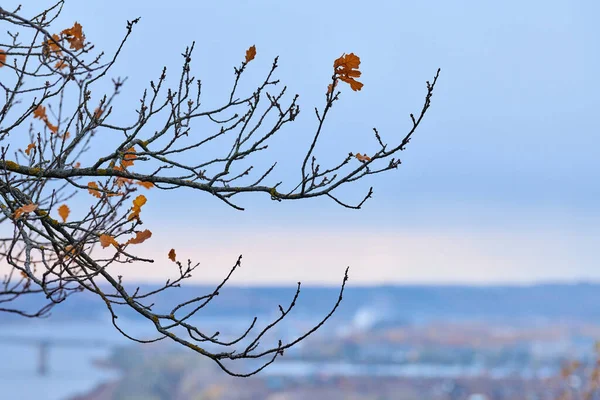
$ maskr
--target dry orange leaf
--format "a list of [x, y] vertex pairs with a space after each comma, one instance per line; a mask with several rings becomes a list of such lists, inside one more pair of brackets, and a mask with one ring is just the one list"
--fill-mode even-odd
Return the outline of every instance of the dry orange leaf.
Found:
[[83, 34], [82, 27], [79, 23], [75, 22], [72, 28], [69, 28], [62, 31], [61, 34], [65, 35], [65, 39], [69, 42], [71, 49], [75, 50], [79, 50], [83, 49], [84, 45], [85, 35]]
[[145, 196], [141, 195], [139, 195], [133, 201], [132, 213], [128, 216], [128, 220], [131, 220], [135, 218], [139, 218], [139, 214], [141, 211], [141, 207], [145, 204], [147, 200]]
[[28, 155], [30, 155], [31, 150], [34, 150], [36, 147], [35, 143], [30, 143], [26, 149], [25, 152]]
[[3, 67], [5, 65], [6, 59], [6, 52], [4, 50], [0, 49], [0, 67]]
[[172, 261], [175, 262], [176, 260], [176, 254], [174, 249], [171, 249], [168, 254], [168, 258]]
[[363, 84], [353, 79], [361, 76], [361, 72], [358, 69], [360, 65], [360, 58], [353, 53], [349, 54], [345, 54], [340, 57], [334, 61], [334, 67], [335, 75], [341, 80], [349, 84], [354, 91], [361, 90]]
[[33, 114], [35, 119], [36, 118], [42, 120], [46, 120], [47, 116], [46, 115], [46, 108], [40, 104], [41, 105], [38, 105]]
[[57, 133], [58, 131], [58, 126], [56, 126], [49, 122], [47, 118], [45, 120], [46, 125], [51, 132], [53, 133]]
[[76, 162], [73, 166], [75, 168], [79, 168], [81, 166], [80, 162]]
[[94, 114], [93, 114], [96, 119], [99, 119], [104, 111], [102, 108], [98, 107], [97, 107], [94, 112]]
[[154, 187], [154, 184], [152, 182], [142, 181], [136, 181], [135, 183], [147, 189], [150, 189]]
[[115, 238], [109, 235], [105, 234], [100, 234], [99, 238], [102, 248], [105, 248], [112, 244], [113, 246], [117, 248], [121, 245], [115, 240]]
[[68, 259], [71, 257], [76, 255], [76, 251], [75, 247], [71, 245], [67, 245], [64, 250], [65, 252], [64, 258]]
[[67, 67], [68, 66], [67, 62], [63, 60], [60, 60], [56, 62], [54, 67], [57, 69], [61, 70]]
[[358, 152], [355, 156], [358, 160], [363, 162], [370, 161], [371, 159], [371, 157], [367, 156], [365, 152], [364, 156], [359, 153]]
[[32, 204], [25, 205], [20, 207], [15, 210], [14, 215], [14, 219], [18, 219], [21, 215], [26, 214], [32, 212], [38, 208], [37, 204], [30, 203]]
[[128, 149], [127, 148], [126, 153], [134, 153], [132, 154], [124, 154], [122, 159], [121, 164], [124, 168], [127, 167], [131, 166], [134, 164], [134, 160], [138, 158], [135, 154], [136, 150], [132, 147]]
[[95, 197], [100, 198], [102, 197], [102, 195], [98, 188], [98, 186], [96, 182], [89, 182], [87, 186], [88, 186], [88, 190], [90, 194], [91, 194]]
[[126, 244], [139, 244], [150, 238], [152, 236], [152, 232], [151, 231], [146, 229], [147, 230], [141, 231], [136, 231], [136, 237], [128, 240]]
[[70, 211], [69, 207], [65, 204], [62, 204], [58, 209], [59, 216], [63, 219], [63, 222], [67, 222], [66, 221], [70, 213]]
[[59, 47], [58, 43], [61, 38], [56, 34], [53, 34], [52, 37], [45, 41], [43, 44], [44, 47], [43, 52], [46, 56], [50, 55], [50, 53], [57, 53], [55, 54], [60, 55], [62, 54], [60, 46]]
[[247, 63], [254, 59], [256, 55], [256, 49], [255, 45], [253, 45], [246, 51], [246, 55], [245, 57], [246, 63]]

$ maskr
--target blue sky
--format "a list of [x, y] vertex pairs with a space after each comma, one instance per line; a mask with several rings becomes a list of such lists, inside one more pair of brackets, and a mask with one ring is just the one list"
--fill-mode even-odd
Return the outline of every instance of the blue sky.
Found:
[[[455, 282], [485, 283], [600, 279], [596, 249], [600, 234], [598, 210], [600, 163], [597, 153], [600, 146], [597, 96], [600, 86], [595, 74], [599, 69], [597, 17], [600, 7], [596, 1], [373, 1], [369, 2], [273, 1], [84, 1], [70, 0], [57, 27], [61, 29], [79, 20], [88, 39], [108, 53], [115, 49], [128, 19], [142, 17], [114, 70], [114, 75], [130, 76], [113, 118], [130, 121], [142, 91], [166, 64], [175, 77], [184, 47], [196, 40], [193, 73], [203, 80], [206, 105], [219, 103], [229, 87], [234, 69], [250, 45], [256, 44], [258, 55], [246, 74], [245, 89], [260, 81], [276, 54], [280, 56], [278, 76], [291, 92], [300, 94], [301, 113], [298, 121], [280, 133], [269, 156], [283, 161], [275, 176], [296, 184], [298, 165], [316, 124], [313, 107], [322, 106], [334, 59], [351, 51], [361, 56], [363, 91], [353, 92], [342, 86], [342, 99], [334, 108], [317, 155], [324, 163], [337, 161], [350, 151], [368, 152], [376, 149], [370, 132], [373, 126], [392, 144], [410, 127], [409, 113], [420, 111], [426, 84], [439, 66], [443, 71], [428, 115], [402, 158], [400, 169], [367, 180], [341, 192], [345, 199], [358, 199], [372, 184], [375, 196], [359, 211], [346, 210], [325, 199], [276, 204], [264, 196], [251, 195], [239, 201], [247, 210], [239, 213], [203, 193], [150, 193], [145, 226], [155, 232], [154, 242], [143, 249], [160, 259], [156, 266], [130, 268], [125, 273], [136, 279], [163, 279], [165, 253], [174, 246], [180, 254], [207, 265], [197, 281], [215, 281], [241, 252], [247, 264], [234, 281], [239, 284], [308, 282], [337, 283], [347, 264], [356, 283]], [[30, 3], [23, 10], [38, 11]]]

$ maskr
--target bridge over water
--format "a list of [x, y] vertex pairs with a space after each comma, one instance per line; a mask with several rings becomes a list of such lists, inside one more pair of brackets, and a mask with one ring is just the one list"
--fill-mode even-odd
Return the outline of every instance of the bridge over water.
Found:
[[0, 343], [3, 343], [16, 346], [32, 346], [37, 348], [37, 374], [43, 377], [49, 373], [49, 352], [52, 347], [66, 347], [71, 348], [75, 347], [88, 348], [110, 348], [121, 344], [124, 342], [115, 341], [79, 338], [59, 338], [33, 337], [10, 335], [0, 335]]

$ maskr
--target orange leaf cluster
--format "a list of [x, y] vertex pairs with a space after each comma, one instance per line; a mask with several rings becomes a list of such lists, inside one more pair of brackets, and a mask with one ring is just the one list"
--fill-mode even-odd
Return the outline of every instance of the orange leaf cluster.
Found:
[[6, 61], [6, 52], [4, 50], [0, 49], [0, 67], [3, 67], [5, 65]]
[[171, 249], [168, 254], [168, 257], [171, 261], [176, 262], [176, 254], [174, 249]]
[[361, 90], [364, 84], [353, 79], [360, 77], [362, 72], [358, 71], [360, 63], [360, 58], [353, 53], [349, 54], [344, 54], [339, 58], [334, 61], [334, 72], [337, 77], [341, 80], [349, 84], [352, 90], [357, 91]]
[[146, 230], [142, 231], [136, 231], [136, 237], [128, 240], [126, 244], [139, 244], [150, 238], [152, 236], [152, 232], [149, 230]]
[[35, 211], [38, 207], [38, 205], [36, 204], [30, 203], [32, 204], [25, 205], [20, 207], [15, 210], [14, 215], [14, 220], [18, 219], [21, 215], [30, 213], [31, 212]]
[[70, 213], [70, 211], [69, 207], [65, 204], [62, 204], [58, 209], [59, 216], [63, 219], [63, 222], [67, 222], [66, 221]]
[[365, 152], [364, 156], [359, 153], [358, 152], [355, 156], [358, 160], [363, 162], [370, 161], [371, 159], [371, 157], [367, 156]]
[[26, 149], [25, 152], [28, 155], [30, 155], [30, 153], [33, 149], [34, 151], [36, 147], [35, 143], [30, 143]]
[[128, 216], [128, 220], [133, 220], [131, 219], [138, 218], [139, 220], [139, 214], [141, 211], [141, 207], [145, 204], [147, 200], [145, 196], [141, 195], [139, 195], [133, 201], [132, 213]]
[[255, 58], [256, 54], [256, 49], [255, 45], [251, 46], [246, 52], [245, 59], [247, 63], [251, 61]]

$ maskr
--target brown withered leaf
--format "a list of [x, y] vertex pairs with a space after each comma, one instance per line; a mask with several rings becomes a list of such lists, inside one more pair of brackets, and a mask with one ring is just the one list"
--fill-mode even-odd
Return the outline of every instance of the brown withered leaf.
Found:
[[127, 244], [139, 244], [150, 238], [152, 236], [152, 232], [151, 231], [146, 229], [147, 230], [141, 231], [136, 231], [136, 237], [132, 238], [127, 241]]
[[34, 111], [33, 116], [34, 114], [34, 119], [36, 118], [41, 120], [45, 120], [47, 119], [46, 112], [46, 108], [40, 104], [37, 107]]
[[253, 45], [246, 51], [246, 55], [245, 57], [246, 63], [247, 63], [251, 61], [255, 58], [256, 54], [256, 49], [255, 45]]
[[176, 254], [174, 249], [171, 249], [168, 254], [168, 257], [171, 261], [176, 262]]
[[70, 48], [74, 50], [80, 50], [84, 48], [85, 35], [83, 34], [82, 27], [78, 22], [75, 22], [73, 27], [61, 31], [61, 35], [65, 35], [65, 39], [69, 42]]
[[360, 65], [360, 58], [353, 53], [348, 54], [344, 54], [340, 57], [334, 61], [334, 67], [335, 75], [341, 80], [349, 84], [350, 84], [352, 90], [357, 91], [361, 90], [364, 85], [354, 79], [360, 77], [361, 73], [358, 69]]
[[124, 154], [121, 163], [122, 167], [125, 168], [133, 165], [135, 159], [136, 161], [137, 157], [135, 153], [136, 152], [135, 148], [132, 147], [126, 150], [127, 151], [125, 152], [129, 154]]
[[88, 186], [88, 190], [90, 194], [91, 194], [95, 197], [100, 198], [102, 197], [102, 193], [99, 190], [98, 186], [96, 182], [89, 182], [87, 186]]
[[32, 204], [25, 205], [20, 207], [15, 210], [14, 215], [14, 219], [18, 219], [21, 215], [30, 213], [31, 212], [35, 211], [38, 207], [38, 205], [36, 204], [30, 203]]
[[364, 162], [372, 160], [370, 159], [372, 158], [366, 155], [367, 154], [362, 155], [359, 153], [358, 152], [355, 156], [358, 160]]
[[70, 209], [69, 208], [66, 204], [62, 204], [58, 209], [59, 216], [62, 218], [63, 222], [67, 222], [66, 221], [70, 213]]
[[46, 125], [51, 132], [53, 133], [57, 133], [58, 131], [58, 126], [51, 124], [47, 118], [45, 120]]
[[28, 155], [30, 155], [30, 153], [33, 149], [34, 151], [36, 147], [35, 143], [30, 143], [26, 149], [25, 148], [25, 153]]
[[113, 246], [117, 248], [121, 245], [117, 242], [115, 238], [107, 234], [100, 234], [99, 238], [102, 248], [105, 248], [112, 244]]
[[142, 181], [136, 181], [135, 183], [147, 189], [150, 189], [154, 187], [154, 184], [152, 182]]
[[58, 43], [61, 39], [59, 35], [55, 34], [53, 34], [51, 38], [50, 38], [44, 42], [43, 43], [43, 52], [45, 56], [49, 56], [52, 53], [56, 53], [57, 56], [60, 56], [62, 53], [61, 49]]
[[6, 52], [4, 50], [0, 49], [0, 67], [3, 67], [5, 65], [6, 61]]
[[68, 63], [64, 60], [60, 60], [56, 62], [54, 66], [55, 68], [61, 70], [67, 67], [68, 65]]
[[145, 196], [143, 195], [139, 195], [133, 201], [133, 205], [131, 214], [128, 216], [128, 220], [131, 220], [135, 218], [139, 218], [139, 214], [141, 211], [141, 207], [145, 204], [147, 200]]

